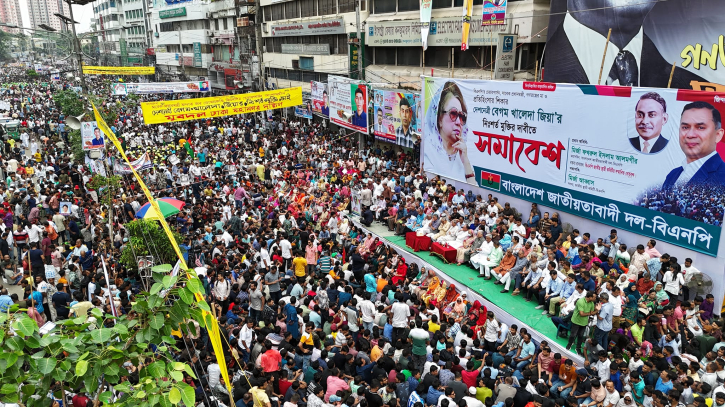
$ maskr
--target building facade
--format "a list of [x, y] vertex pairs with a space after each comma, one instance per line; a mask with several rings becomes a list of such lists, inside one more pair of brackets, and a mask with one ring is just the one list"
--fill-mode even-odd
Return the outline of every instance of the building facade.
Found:
[[96, 37], [98, 45], [99, 59], [98, 63], [111, 66], [146, 66], [149, 62], [147, 49], [150, 45], [151, 28], [149, 18], [154, 4], [154, 0], [98, 0], [93, 3], [94, 18], [92, 22], [97, 31]]
[[294, 0], [288, 1], [262, 0], [264, 55], [267, 82], [279, 87], [302, 86], [304, 91], [309, 91], [310, 80], [326, 82], [326, 74], [345, 75], [355, 74], [356, 68], [348, 50], [351, 33], [356, 33], [355, 5], [360, 5], [361, 32], [364, 45], [360, 60], [365, 68], [364, 77], [368, 82], [385, 84], [395, 88], [420, 89], [420, 75], [450, 76], [487, 79], [492, 78], [499, 33], [510, 33], [518, 35], [514, 65], [515, 79], [533, 78], [536, 62], [543, 54], [550, 5], [549, 0], [509, 0], [504, 25], [482, 26], [483, 0], [473, 0], [473, 14], [469, 37], [469, 49], [461, 51], [462, 12], [463, 0], [433, 0], [427, 50], [423, 51], [421, 37], [419, 0]]
[[[19, 27], [23, 27], [23, 23], [19, 0], [4, 0], [0, 2], [0, 23], [8, 25], [14, 25]], [[21, 30], [5, 27], [0, 27], [4, 31], [10, 33], [17, 33]]]
[[70, 12], [68, 4], [62, 0], [27, 0], [27, 4], [30, 21], [30, 28], [38, 29], [41, 24], [47, 25], [58, 31], [63, 31], [67, 30], [66, 24], [62, 22], [61, 19], [54, 15], [56, 13], [69, 16]]

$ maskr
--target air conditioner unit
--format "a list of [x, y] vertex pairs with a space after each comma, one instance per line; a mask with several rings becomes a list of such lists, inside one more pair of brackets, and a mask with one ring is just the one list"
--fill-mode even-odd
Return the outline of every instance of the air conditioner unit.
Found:
[[208, 37], [214, 37], [214, 34], [212, 30], [205, 30], [205, 35]]
[[269, 27], [268, 23], [263, 23], [262, 26], [263, 32], [268, 34], [269, 32]]
[[263, 45], [262, 48], [263, 52], [265, 53], [267, 52], [266, 45]]
[[211, 18], [212, 16], [211, 12], [207, 12], [206, 14], [206, 18]]

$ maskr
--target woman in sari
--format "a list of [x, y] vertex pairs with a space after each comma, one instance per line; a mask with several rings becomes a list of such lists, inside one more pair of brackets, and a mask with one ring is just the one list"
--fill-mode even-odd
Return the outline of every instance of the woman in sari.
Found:
[[479, 321], [481, 327], [485, 323], [487, 311], [486, 307], [482, 307], [481, 303], [477, 299], [471, 307], [468, 312], [466, 319], [467, 324], [479, 326]]
[[[661, 307], [666, 305], [669, 304], [670, 297], [667, 293], [663, 288], [664, 287], [662, 282], [657, 282], [655, 285], [654, 289], [656, 294], [657, 305]], [[676, 305], [672, 303], [673, 307]]]
[[444, 315], [447, 317], [451, 317], [457, 320], [457, 321], [465, 315], [466, 305], [462, 298], [458, 296], [452, 306], [444, 311]]
[[635, 283], [630, 283], [627, 288], [623, 290], [625, 303], [623, 308], [622, 317], [632, 325], [636, 324], [638, 313], [637, 307], [639, 300], [641, 297], [640, 293], [637, 291]]
[[[422, 293], [421, 298], [427, 304], [429, 300], [433, 295], [436, 290], [440, 287], [440, 279], [433, 274], [428, 283], [427, 287], [424, 292], [421, 290]], [[421, 285], [421, 289], [423, 288]]]
[[393, 284], [397, 286], [403, 283], [406, 279], [407, 271], [408, 267], [405, 261], [405, 259], [401, 258], [398, 263], [395, 273], [392, 277]]
[[476, 237], [469, 229], [468, 238], [464, 239], [461, 247], [457, 248], [457, 253], [456, 260], [458, 267], [465, 261], [466, 254], [470, 253], [471, 247]]
[[444, 280], [439, 286], [433, 293], [430, 298], [426, 301], [426, 305], [432, 305], [436, 307], [440, 308], [441, 303], [447, 292], [447, 284]]
[[451, 284], [448, 288], [444, 297], [441, 301], [439, 307], [444, 314], [447, 309], [450, 310], [455, 304], [455, 300], [460, 296], [454, 284]]
[[372, 234], [368, 233], [367, 237], [364, 241], [359, 247], [360, 247], [360, 254], [361, 256], [365, 256], [369, 254], [375, 247], [377, 246], [373, 244], [379, 239], [377, 238], [373, 238]]

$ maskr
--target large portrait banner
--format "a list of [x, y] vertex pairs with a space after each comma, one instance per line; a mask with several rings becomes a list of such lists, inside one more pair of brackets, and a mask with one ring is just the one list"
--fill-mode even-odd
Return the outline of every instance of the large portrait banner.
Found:
[[716, 256], [720, 238], [725, 194], [725, 169], [722, 118], [725, 111], [725, 94], [688, 90], [639, 88], [524, 82], [504, 82], [423, 78], [423, 139], [421, 152], [424, 169], [443, 176], [501, 192], [636, 233]]

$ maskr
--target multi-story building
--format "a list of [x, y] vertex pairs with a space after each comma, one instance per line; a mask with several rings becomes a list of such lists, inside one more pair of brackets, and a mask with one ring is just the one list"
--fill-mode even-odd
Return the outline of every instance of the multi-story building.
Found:
[[30, 20], [30, 28], [39, 29], [40, 24], [44, 24], [51, 27], [57, 31], [63, 31], [67, 29], [66, 24], [54, 14], [58, 13], [66, 16], [70, 15], [69, 5], [63, 0], [27, 0], [28, 12]]
[[148, 65], [147, 50], [150, 46], [151, 27], [149, 21], [149, 17], [154, 4], [154, 0], [98, 0], [93, 3], [94, 16], [92, 22], [98, 32], [96, 36], [98, 44], [100, 59], [99, 63], [111, 66], [137, 66]]
[[[0, 23], [8, 25], [12, 25], [22, 27], [23, 23], [19, 0], [4, 0], [0, 2]], [[6, 27], [0, 27], [4, 31], [10, 33], [19, 33], [20, 30]]]
[[309, 90], [310, 80], [326, 81], [327, 74], [349, 75], [353, 65], [348, 55], [348, 35], [356, 31], [355, 5], [360, 5], [361, 31], [365, 45], [361, 56], [367, 81], [385, 84], [398, 88], [420, 88], [420, 75], [450, 76], [487, 79], [492, 78], [499, 33], [519, 34], [514, 65], [515, 78], [533, 77], [535, 64], [542, 54], [547, 32], [549, 0], [509, 0], [505, 24], [487, 27], [482, 27], [483, 0], [474, 0], [473, 15], [470, 31], [469, 49], [461, 51], [462, 0], [433, 0], [427, 50], [423, 51], [421, 38], [419, 0], [261, 0], [263, 12], [264, 62], [268, 82], [280, 87], [302, 86], [305, 91]]
[[310, 92], [310, 81], [327, 82], [328, 74], [349, 76], [348, 38], [351, 33], [356, 33], [356, 6], [360, 6], [360, 20], [365, 21], [369, 15], [368, 0], [293, 0], [289, 1], [261, 0], [263, 18], [262, 31], [264, 67], [267, 73], [267, 85], [282, 87], [303, 86], [303, 91]]

